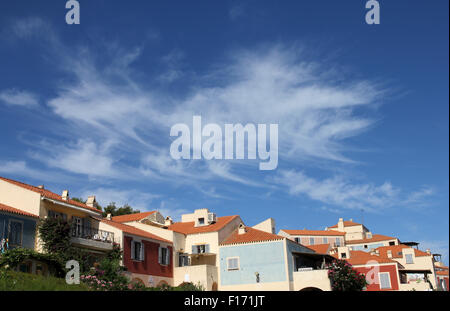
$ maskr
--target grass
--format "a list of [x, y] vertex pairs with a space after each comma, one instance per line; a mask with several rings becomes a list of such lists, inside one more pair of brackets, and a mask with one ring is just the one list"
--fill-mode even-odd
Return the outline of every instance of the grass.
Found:
[[76, 285], [77, 284], [71, 285], [67, 284], [64, 279], [52, 277], [47, 277], [26, 273], [11, 271], [0, 271], [0, 291], [86, 291], [90, 289], [84, 284]]

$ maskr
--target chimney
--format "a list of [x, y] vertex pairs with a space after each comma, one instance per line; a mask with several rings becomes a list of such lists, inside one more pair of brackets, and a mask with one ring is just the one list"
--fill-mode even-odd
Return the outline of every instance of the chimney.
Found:
[[66, 201], [69, 199], [69, 191], [67, 190], [63, 190], [62, 195], [62, 199]]
[[90, 196], [87, 198], [86, 205], [90, 207], [96, 207], [94, 206], [96, 202], [96, 197], [94, 196]]
[[426, 249], [426, 253], [429, 255], [431, 255], [431, 250], [430, 249]]
[[353, 222], [353, 218], [350, 218], [350, 222]]
[[239, 226], [238, 233], [239, 235], [242, 234], [246, 233], [247, 231], [245, 226], [242, 222]]
[[376, 251], [373, 249], [370, 250], [370, 255], [376, 255]]
[[388, 258], [392, 258], [392, 251], [391, 250], [387, 250], [387, 256]]
[[169, 226], [173, 224], [173, 221], [171, 217], [169, 216], [168, 215], [165, 219], [165, 226]]
[[339, 218], [338, 227], [338, 231], [344, 232], [344, 223], [343, 218]]
[[43, 189], [44, 189], [44, 185], [40, 185], [36, 188]]
[[110, 213], [108, 213], [106, 217], [107, 220], [112, 220], [112, 214]]

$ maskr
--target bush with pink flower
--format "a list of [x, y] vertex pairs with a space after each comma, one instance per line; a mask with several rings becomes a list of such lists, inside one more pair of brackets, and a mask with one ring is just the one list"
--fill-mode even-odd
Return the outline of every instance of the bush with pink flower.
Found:
[[354, 270], [350, 264], [344, 260], [334, 260], [331, 264], [327, 266], [328, 272], [328, 276], [330, 279], [333, 292], [334, 291], [362, 291], [368, 284], [364, 275]]

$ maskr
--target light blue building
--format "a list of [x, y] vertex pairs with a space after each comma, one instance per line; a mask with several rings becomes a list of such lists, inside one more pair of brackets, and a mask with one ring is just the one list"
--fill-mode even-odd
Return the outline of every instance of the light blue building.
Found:
[[321, 270], [326, 262], [333, 260], [330, 256], [316, 253], [310, 249], [284, 237], [272, 233], [241, 225], [238, 230], [220, 245], [219, 250], [220, 265], [219, 276], [219, 290], [300, 290], [302, 285], [301, 279], [306, 280], [311, 274], [300, 272], [305, 271], [323, 271], [320, 275], [321, 280], [316, 280], [312, 283], [319, 281], [324, 283], [317, 288], [324, 290], [329, 290], [329, 280], [325, 270]]
[[38, 219], [38, 216], [34, 215], [6, 205], [0, 204], [0, 241], [2, 244], [0, 248], [3, 247], [3, 250], [17, 248], [26, 248], [35, 249], [36, 228]]

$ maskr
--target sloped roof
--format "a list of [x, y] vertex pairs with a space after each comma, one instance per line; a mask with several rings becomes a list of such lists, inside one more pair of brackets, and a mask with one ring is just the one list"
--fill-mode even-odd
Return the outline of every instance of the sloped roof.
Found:
[[398, 238], [383, 235], [379, 234], [374, 234], [373, 233], [372, 238], [368, 239], [352, 240], [348, 240], [347, 239], [346, 244], [355, 244], [368, 243], [384, 241], [397, 239]]
[[174, 223], [168, 227], [168, 229], [177, 232], [185, 234], [190, 234], [205, 233], [216, 232], [220, 230], [228, 224], [235, 219], [240, 216], [235, 215], [233, 216], [223, 216], [217, 218], [215, 223], [207, 225], [195, 227], [195, 222], [178, 222]]
[[404, 257], [398, 253], [402, 252], [404, 248], [414, 249], [415, 257], [427, 256], [431, 256], [431, 255], [425, 252], [409, 247], [410, 246], [400, 244], [400, 245], [389, 246], [385, 246], [376, 248], [376, 250], [378, 250], [381, 257], [388, 257], [387, 254], [388, 250], [390, 250], [392, 254], [392, 258], [400, 258]]
[[345, 234], [346, 233], [337, 231], [321, 230], [288, 230], [282, 229], [282, 231], [290, 235], [296, 235], [315, 236], [345, 236]]
[[142, 220], [144, 218], [150, 215], [155, 213], [157, 211], [149, 211], [151, 212], [146, 212], [130, 214], [117, 216], [112, 217], [112, 221], [122, 223], [136, 221]]
[[[361, 225], [362, 224], [351, 221], [343, 221], [344, 225], [344, 227], [357, 226]], [[338, 224], [334, 225], [329, 227], [330, 228], [338, 228]]]
[[346, 259], [345, 260], [352, 265], [360, 265], [373, 264], [373, 262], [382, 263], [393, 263], [397, 264], [397, 262], [388, 258], [376, 255], [373, 255], [369, 253], [362, 251], [350, 251], [350, 258]]
[[8, 206], [0, 203], [0, 211], [2, 211], [6, 212], [20, 215], [29, 217], [38, 218], [39, 218], [39, 216], [23, 211], [19, 209]]
[[172, 244], [172, 242], [168, 240], [162, 238], [156, 235], [137, 228], [127, 225], [120, 223], [115, 222], [111, 220], [106, 219], [102, 219], [101, 222], [105, 223], [122, 231], [129, 234], [137, 236], [151, 239], [161, 241], [163, 242]]
[[2, 180], [15, 185], [34, 192], [41, 194], [41, 196], [58, 201], [86, 209], [96, 212], [100, 214], [103, 212], [97, 209], [98, 208], [91, 207], [85, 204], [70, 199], [64, 200], [61, 195], [59, 195], [50, 191], [46, 189], [42, 189], [38, 187], [27, 184], [17, 181], [2, 177], [0, 177], [0, 180]]
[[223, 242], [220, 244], [223, 245], [240, 244], [247, 243], [251, 243], [269, 241], [282, 240], [286, 238], [284, 237], [270, 233], [250, 227], [245, 227], [246, 232], [239, 235], [239, 230], [237, 230], [231, 235]]
[[305, 246], [308, 248], [313, 250], [317, 253], [324, 254], [328, 254], [328, 250], [330, 249], [330, 244], [314, 244], [316, 245], [311, 245]]

